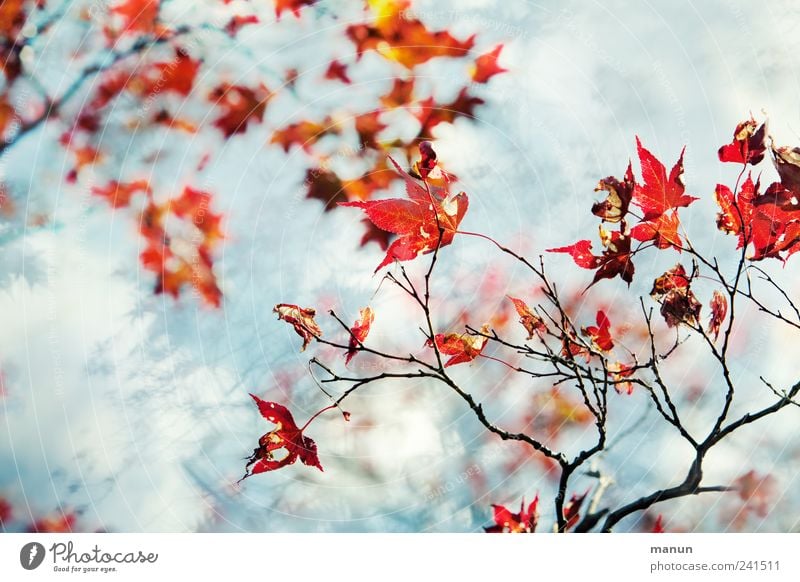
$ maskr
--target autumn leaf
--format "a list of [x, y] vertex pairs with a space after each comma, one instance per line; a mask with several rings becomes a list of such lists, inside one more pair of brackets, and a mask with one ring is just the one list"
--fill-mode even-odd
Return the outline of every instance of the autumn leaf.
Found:
[[368, 51], [374, 51], [385, 58], [399, 63], [410, 70], [436, 57], [462, 57], [474, 46], [474, 35], [461, 42], [447, 31], [431, 31], [419, 20], [409, 16], [410, 1], [406, 0], [370, 0], [369, 5], [373, 8], [375, 16], [372, 22], [351, 25], [346, 28], [346, 35], [355, 44], [358, 58]]
[[329, 65], [325, 73], [324, 77], [329, 80], [338, 80], [348, 85], [352, 83], [352, 81], [348, 75], [347, 70], [347, 66], [338, 60], [334, 59]]
[[284, 11], [290, 10], [295, 17], [299, 18], [301, 14], [301, 9], [305, 7], [314, 5], [319, 0], [274, 0], [275, 4], [275, 10], [276, 18], [279, 19]]
[[715, 191], [715, 197], [720, 209], [717, 218], [717, 227], [725, 233], [738, 235], [737, 249], [751, 243], [753, 251], [747, 255], [750, 260], [755, 261], [771, 258], [785, 260], [800, 249], [800, 206], [794, 193], [786, 189], [782, 183], [772, 183], [764, 194], [758, 194], [759, 182], [753, 183], [749, 175], [736, 195], [726, 186], [718, 184]]
[[[262, 417], [275, 425], [274, 429], [260, 437], [258, 443], [247, 463], [243, 480], [253, 475], [278, 469], [293, 464], [298, 458], [305, 465], [315, 467], [323, 471], [318, 457], [316, 443], [311, 439], [303, 435], [304, 428], [298, 428], [289, 409], [277, 403], [265, 401], [250, 393]], [[275, 452], [284, 450], [284, 455], [279, 459], [275, 459]]]
[[451, 124], [459, 117], [474, 118], [474, 108], [484, 103], [482, 99], [470, 95], [467, 88], [463, 88], [459, 93], [454, 101], [447, 103], [439, 103], [430, 97], [419, 103], [419, 110], [414, 114], [421, 126], [418, 136], [422, 139], [429, 140], [433, 139], [433, 129], [441, 123]]
[[419, 185], [390, 158], [398, 172], [405, 178], [409, 199], [399, 199], [395, 198], [372, 201], [357, 201], [342, 203], [338, 205], [361, 208], [373, 224], [381, 230], [398, 235], [397, 239], [390, 245], [383, 260], [375, 270], [375, 272], [395, 261], [404, 261], [411, 260], [422, 254], [430, 253], [441, 247], [451, 244], [459, 226], [468, 208], [468, 196], [462, 192], [455, 196], [449, 196], [446, 191], [434, 187], [427, 190]]
[[332, 210], [339, 203], [347, 200], [346, 193], [342, 182], [336, 173], [320, 168], [313, 168], [306, 171], [305, 184], [307, 188], [306, 193], [306, 198], [320, 200], [324, 205], [325, 212]]
[[598, 309], [596, 316], [596, 326], [589, 326], [582, 328], [582, 333], [590, 338], [594, 347], [599, 350], [605, 352], [611, 351], [614, 347], [614, 343], [611, 337], [610, 330], [610, 322], [605, 312]]
[[650, 531], [652, 533], [665, 533], [665, 529], [663, 521], [663, 515], [659, 513]]
[[381, 104], [384, 108], [389, 109], [406, 106], [413, 101], [413, 93], [415, 82], [414, 77], [408, 79], [394, 78], [391, 90], [380, 98]]
[[563, 508], [563, 515], [566, 522], [565, 526], [565, 530], [569, 530], [577, 524], [580, 518], [580, 509], [588, 493], [588, 491], [580, 496], [579, 495], [573, 494], [569, 500], [565, 504]]
[[657, 301], [661, 303], [661, 313], [669, 327], [674, 327], [682, 323], [692, 326], [696, 325], [700, 317], [701, 305], [690, 288], [691, 281], [694, 277], [694, 273], [689, 277], [681, 263], [655, 279], [650, 295]]
[[383, 111], [377, 110], [365, 113], [356, 116], [354, 120], [355, 129], [359, 139], [359, 144], [361, 148], [368, 148], [379, 149], [380, 145], [376, 136], [388, 126], [379, 119]]
[[774, 164], [784, 187], [795, 194], [800, 194], [800, 148], [778, 147], [773, 146], [772, 149]]
[[732, 143], [722, 146], [717, 153], [720, 161], [725, 162], [756, 165], [762, 161], [766, 150], [766, 122], [760, 125], [752, 118], [738, 124], [735, 129]]
[[248, 25], [261, 23], [259, 19], [255, 14], [247, 15], [239, 15], [237, 14], [232, 17], [225, 26], [225, 30], [231, 37], [235, 37], [239, 33], [241, 29]]
[[635, 187], [635, 182], [632, 170], [632, 166], [630, 162], [622, 182], [612, 176], [602, 179], [595, 188], [596, 192], [603, 191], [607, 192], [606, 200], [595, 203], [592, 207], [592, 213], [601, 218], [606, 222], [615, 223], [622, 221], [628, 213]]
[[523, 499], [518, 513], [514, 513], [503, 506], [499, 505], [492, 505], [493, 513], [494, 525], [483, 528], [486, 533], [534, 533], [537, 527], [539, 515], [537, 510], [539, 498], [538, 494], [533, 501], [525, 509], [525, 501]]
[[272, 96], [268, 89], [262, 84], [254, 88], [250, 88], [239, 85], [235, 85], [228, 83], [223, 83], [215, 88], [209, 95], [210, 100], [223, 111], [222, 115], [214, 121], [214, 125], [220, 129], [226, 138], [239, 133], [244, 133], [250, 123], [258, 123], [262, 121], [268, 102]]
[[738, 236], [739, 242], [736, 248], [741, 248], [750, 242], [752, 233], [751, 226], [754, 210], [754, 201], [757, 195], [758, 185], [753, 183], [750, 174], [745, 181], [736, 195], [726, 186], [718, 183], [715, 189], [715, 199], [721, 210], [717, 215], [717, 225], [718, 229], [728, 234], [734, 234]]
[[120, 29], [120, 33], [151, 33], [156, 31], [156, 20], [158, 16], [160, 5], [160, 0], [124, 0], [111, 7], [111, 12], [120, 16], [122, 21]]
[[278, 319], [285, 321], [293, 326], [295, 332], [303, 338], [303, 344], [300, 351], [305, 351], [305, 350], [313, 338], [322, 336], [322, 331], [314, 320], [316, 313], [315, 309], [311, 308], [301, 308], [296, 305], [282, 303], [275, 306], [273, 311], [278, 314]]
[[322, 122], [315, 122], [308, 120], [303, 120], [299, 122], [293, 123], [281, 129], [275, 131], [272, 135], [270, 143], [276, 144], [280, 144], [284, 151], [288, 153], [292, 146], [296, 145], [301, 147], [306, 153], [311, 153], [311, 146], [324, 136], [330, 134], [338, 134], [339, 130], [337, 126], [330, 117], [326, 117]]
[[350, 337], [348, 350], [346, 354], [345, 365], [348, 365], [351, 360], [358, 352], [358, 348], [366, 339], [370, 331], [374, 318], [374, 312], [370, 307], [366, 307], [360, 310], [360, 318], [354, 324], [350, 331]]
[[662, 249], [673, 248], [681, 253], [682, 245], [681, 238], [678, 230], [680, 223], [677, 212], [673, 211], [658, 216], [652, 220], [641, 222], [631, 229], [631, 237], [638, 241], [643, 242], [653, 241], [657, 248]]
[[29, 531], [33, 533], [73, 533], [77, 520], [77, 516], [74, 512], [68, 511], [58, 511], [55, 514], [38, 519], [29, 526]]
[[[436, 347], [441, 354], [451, 356], [444, 365], [444, 368], [461, 363], [467, 363], [472, 361], [479, 356], [489, 340], [485, 336], [489, 331], [488, 324], [481, 327], [481, 335], [475, 335], [467, 333], [457, 333], [437, 334], [434, 338]], [[432, 343], [428, 340], [427, 345], [432, 347]]]
[[151, 193], [151, 189], [147, 180], [140, 179], [132, 182], [120, 183], [116, 181], [112, 181], [104, 187], [96, 186], [92, 188], [92, 194], [100, 197], [106, 200], [111, 207], [116, 209], [128, 206], [132, 197], [140, 192], [149, 196]]
[[0, 528], [6, 525], [11, 521], [13, 514], [13, 509], [10, 503], [4, 498], [0, 497]]
[[636, 140], [644, 184], [637, 184], [634, 190], [633, 202], [644, 211], [644, 220], [652, 220], [672, 209], [688, 206], [698, 198], [685, 194], [685, 187], [683, 181], [683, 151], [667, 177], [664, 165], [651, 153], [643, 147], [637, 136]]
[[[139, 220], [139, 230], [145, 241], [145, 248], [139, 256], [143, 267], [157, 275], [154, 293], [168, 293], [177, 299], [183, 286], [191, 286], [199, 293], [206, 303], [214, 307], [220, 307], [222, 295], [214, 275], [212, 254], [214, 246], [223, 236], [220, 225], [222, 217], [210, 211], [212, 194], [186, 186], [180, 195], [160, 204], [150, 198]], [[171, 229], [177, 225], [177, 232]]]
[[606, 249], [598, 256], [592, 253], [592, 243], [588, 240], [582, 240], [570, 246], [548, 249], [547, 252], [566, 253], [570, 255], [578, 266], [587, 269], [596, 270], [595, 276], [587, 289], [602, 279], [611, 279], [618, 275], [629, 284], [632, 282], [635, 270], [631, 257], [631, 237], [617, 231], [607, 231], [600, 227], [601, 241]]
[[728, 307], [727, 300], [724, 295], [717, 290], [714, 290], [710, 304], [711, 315], [707, 332], [709, 334], [713, 333], [715, 340], [718, 338], [721, 325], [725, 319]]
[[477, 83], [487, 83], [492, 76], [501, 73], [509, 71], [498, 64], [499, 55], [503, 48], [503, 44], [499, 44], [495, 48], [488, 52], [479, 56], [472, 67], [471, 74], [472, 80]]
[[616, 362], [608, 364], [608, 370], [614, 382], [614, 388], [618, 394], [627, 393], [628, 395], [632, 394], [634, 387], [633, 383], [627, 379], [633, 375], [634, 371], [633, 366], [620, 363], [621, 362]]
[[527, 340], [533, 339], [534, 334], [541, 336], [547, 331], [547, 327], [543, 319], [532, 311], [523, 300], [509, 296], [507, 296], [513, 303], [517, 312], [520, 317], [519, 323], [523, 325], [528, 334]]

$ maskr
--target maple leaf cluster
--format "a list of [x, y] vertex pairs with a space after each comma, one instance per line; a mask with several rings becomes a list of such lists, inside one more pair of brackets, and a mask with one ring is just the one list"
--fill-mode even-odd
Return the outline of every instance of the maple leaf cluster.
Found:
[[[483, 528], [486, 533], [535, 533], [539, 520], [538, 507], [539, 498], [538, 494], [526, 509], [524, 499], [522, 500], [519, 512], [515, 513], [501, 505], [492, 505], [494, 524]], [[568, 531], [576, 525], [580, 519], [580, 509], [589, 491], [581, 495], [573, 494], [563, 507], [564, 531]]]
[[762, 193], [759, 179], [754, 183], [750, 171], [744, 182], [733, 190], [723, 184], [716, 184], [715, 197], [720, 210], [717, 216], [717, 225], [720, 231], [737, 236], [739, 249], [748, 249], [748, 259], [752, 261], [775, 258], [785, 261], [800, 249], [800, 148], [777, 146], [768, 134], [766, 121], [759, 126], [752, 118], [737, 125], [732, 142], [719, 149], [719, 161], [742, 165], [742, 175], [748, 167], [759, 165], [765, 157], [768, 136], [773, 164], [779, 176], [779, 180], [771, 183]]
[[[413, 159], [419, 143], [433, 139], [434, 129], [441, 124], [451, 124], [458, 118], [473, 119], [475, 107], [484, 103], [482, 99], [471, 94], [469, 84], [463, 87], [452, 102], [438, 102], [431, 96], [423, 98], [417, 94], [416, 68], [433, 59], [456, 59], [470, 61], [469, 74], [473, 83], [486, 84], [496, 75], [506, 71], [498, 62], [503, 46], [499, 45], [477, 57], [471, 55], [476, 42], [474, 36], [460, 40], [445, 30], [433, 31], [409, 12], [409, 0], [368, 0], [369, 15], [366, 21], [349, 25], [345, 35], [355, 45], [356, 55], [352, 62], [338, 57], [331, 61], [324, 74], [326, 80], [348, 84], [352, 83], [351, 68], [357, 65], [365, 53], [374, 53], [393, 63], [401, 65], [406, 71], [405, 76], [395, 76], [388, 92], [379, 97], [381, 107], [355, 112], [349, 110], [326, 115], [318, 121], [306, 120], [292, 123], [276, 131], [271, 140], [288, 151], [293, 147], [299, 147], [312, 157], [317, 166], [308, 169], [305, 182], [306, 196], [324, 202], [326, 212], [341, 202], [367, 201], [400, 179], [386, 163], [387, 154]], [[333, 135], [344, 136], [353, 132], [359, 140], [353, 156], [368, 168], [358, 176], [343, 178], [330, 168], [329, 157], [316, 149], [316, 144], [326, 136]], [[373, 224], [365, 223], [367, 230], [361, 241], [362, 245], [374, 241], [386, 251], [395, 233], [389, 230], [377, 230]], [[402, 123], [388, 121], [397, 119], [396, 111], [402, 111], [418, 124], [416, 134], [407, 139]], [[412, 170], [412, 176], [429, 178], [416, 172]], [[409, 255], [414, 251], [403, 249], [402, 254]], [[352, 123], [352, 132], [344, 125]]]
[[187, 286], [193, 288], [209, 306], [219, 307], [222, 297], [213, 268], [213, 257], [214, 249], [224, 236], [221, 230], [221, 216], [211, 212], [212, 194], [186, 186], [180, 195], [161, 202], [156, 201], [148, 181], [140, 179], [122, 183], [115, 181], [92, 189], [93, 195], [102, 198], [114, 209], [130, 208], [136, 195], [141, 195], [144, 199], [143, 209], [137, 213], [139, 232], [143, 239], [144, 248], [139, 255], [142, 267], [156, 275], [155, 293], [168, 293], [177, 299], [182, 288]]
[[[642, 183], [636, 182], [630, 162], [622, 180], [612, 176], [600, 180], [595, 190], [606, 192], [606, 199], [593, 205], [592, 212], [602, 220], [599, 230], [603, 251], [601, 255], [592, 254], [592, 241], [585, 239], [568, 246], [548, 249], [549, 252], [568, 253], [579, 267], [596, 271], [590, 287], [603, 279], [611, 279], [618, 276], [629, 284], [633, 281], [635, 271], [633, 257], [645, 248], [674, 249], [680, 252], [682, 247], [678, 209], [689, 205], [698, 198], [686, 194], [683, 179], [683, 151], [668, 174], [665, 167], [650, 151], [645, 148], [637, 136], [636, 142], [642, 177]], [[616, 230], [607, 230], [603, 224], [617, 225]], [[632, 241], [638, 241], [638, 247], [632, 249]], [[637, 207], [640, 215], [632, 211], [632, 206]], [[628, 223], [632, 220], [636, 222], [631, 228]]]
[[[421, 255], [431, 253], [452, 243], [459, 226], [467, 211], [469, 202], [468, 197], [463, 191], [453, 196], [449, 191], [450, 180], [445, 178], [443, 187], [433, 186], [423, 178], [422, 185], [390, 158], [398, 174], [404, 179], [408, 198], [401, 199], [395, 198], [376, 200], [341, 202], [340, 206], [354, 207], [362, 209], [370, 223], [383, 232], [398, 236], [387, 249], [385, 257], [375, 270], [375, 272], [395, 261], [410, 261]], [[433, 150], [429, 142], [422, 142], [419, 147], [424, 160]], [[431, 171], [423, 170], [426, 177], [430, 176]]]

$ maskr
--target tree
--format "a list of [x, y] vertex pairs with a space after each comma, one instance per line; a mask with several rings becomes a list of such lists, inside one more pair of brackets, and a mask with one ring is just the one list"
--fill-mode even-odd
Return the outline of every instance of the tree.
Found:
[[[352, 328], [332, 310], [328, 314], [349, 336], [348, 341], [326, 338], [315, 319], [316, 310], [287, 304], [275, 307], [279, 318], [291, 324], [307, 345], [311, 340], [346, 353], [346, 361], [361, 353], [386, 361], [387, 371], [365, 376], [335, 370], [336, 366], [312, 356], [310, 366], [320, 374], [319, 387], [333, 402], [318, 413], [338, 408], [349, 419], [342, 407], [353, 393], [385, 379], [426, 379], [444, 384], [460, 397], [484, 429], [504, 440], [520, 441], [556, 464], [559, 484], [554, 498], [555, 532], [611, 531], [622, 519], [667, 501], [693, 495], [736, 491], [749, 503], [756, 488], [769, 489], [752, 473], [733, 483], [706, 483], [702, 466], [709, 451], [742, 427], [769, 417], [790, 406], [799, 406], [800, 381], [786, 388], [776, 387], [763, 375], [763, 387], [775, 394], [772, 404], [732, 416], [731, 412], [738, 388], [731, 371], [730, 340], [742, 323], [737, 316], [748, 302], [777, 324], [800, 330], [800, 311], [791, 298], [758, 263], [770, 258], [786, 262], [800, 247], [800, 190], [798, 149], [768, 144], [779, 178], [763, 190], [749, 169], [763, 161], [767, 147], [766, 126], [751, 119], [737, 125], [732, 143], [719, 148], [720, 161], [742, 165], [733, 190], [722, 184], [716, 185], [717, 228], [738, 238], [735, 269], [726, 273], [717, 259], [692, 243], [677, 214], [698, 199], [685, 193], [683, 151], [669, 173], [663, 164], [636, 139], [642, 178], [635, 177], [631, 162], [621, 180], [611, 176], [600, 180], [596, 189], [607, 196], [590, 209], [600, 220], [601, 255], [593, 254], [590, 239], [548, 251], [569, 254], [578, 266], [596, 272], [582, 294], [587, 295], [600, 280], [620, 278], [630, 287], [636, 273], [633, 260], [649, 252], [676, 251], [682, 261], [653, 280], [650, 298], [626, 297], [626, 310], [639, 303], [644, 340], [632, 345], [627, 333], [612, 333], [611, 317], [601, 308], [592, 324], [583, 324], [546, 270], [544, 256], [531, 260], [484, 234], [458, 230], [469, 205], [467, 193], [453, 191], [457, 179], [440, 167], [430, 141], [419, 144], [419, 158], [407, 173], [389, 158], [406, 183], [406, 198], [342, 203], [362, 210], [376, 227], [397, 236], [376, 271], [389, 267], [383, 278], [399, 288], [416, 303], [425, 349], [388, 353], [368, 342], [369, 326], [381, 314], [366, 306]], [[500, 253], [523, 264], [539, 287], [536, 303], [509, 296], [528, 338], [523, 342], [511, 332], [502, 335], [489, 325], [440, 330], [430, 297], [437, 262], [456, 237], [482, 237]], [[574, 491], [571, 478], [609, 445], [608, 420], [616, 399], [628, 397], [637, 390], [647, 394], [663, 422], [682, 437], [695, 453], [682, 480], [613, 506], [602, 498], [609, 484], [602, 472], [592, 471], [598, 484], [583, 493]], [[483, 357], [494, 359], [518, 374], [577, 396], [583, 414], [596, 426], [595, 440], [574, 454], [558, 449], [532, 431], [505, 428], [487, 414], [475, 388], [458, 382], [448, 368]], [[676, 402], [681, 387], [669, 383], [664, 372], [679, 349], [686, 343], [702, 347], [718, 368], [725, 397], [715, 417], [701, 430], [690, 428]], [[494, 522], [486, 531], [531, 532], [537, 530], [539, 495], [516, 515], [501, 505], [494, 505]], [[264, 437], [275, 448], [257, 449], [249, 464], [257, 463], [249, 475], [283, 466], [272, 458], [275, 449], [285, 445], [291, 463], [296, 445], [279, 436], [282, 422], [266, 415], [278, 428]], [[524, 366], [483, 353], [489, 344], [523, 356]], [[409, 273], [403, 262], [426, 259], [427, 267], [419, 278]], [[780, 308], [763, 298], [765, 292], [778, 291], [783, 304]], [[711, 287], [706, 311], [698, 297], [701, 286]], [[665, 325], [658, 325], [654, 302]], [[660, 516], [653, 528], [664, 531]]]
[[[237, 493], [276, 484], [275, 474], [326, 477], [341, 471], [317, 419], [338, 411], [345, 420], [370, 422], [355, 396], [383, 380], [425, 391], [439, 385], [454, 394], [489, 444], [484, 452], [478, 442], [467, 452], [483, 459], [498, 441], [516, 445], [498, 474], [500, 480], [533, 459], [539, 474], [555, 479], [554, 496], [534, 485], [512, 498], [475, 496], [476, 511], [491, 531], [583, 531], [619, 528], [628, 516], [642, 516], [628, 527], [657, 531], [682, 527], [652, 511], [671, 508], [657, 503], [694, 494], [730, 493], [730, 522], [744, 527], [748, 517], [766, 515], [775, 494], [772, 476], [744, 466], [736, 479], [711, 482], [703, 472], [707, 455], [750, 426], [797, 402], [797, 386], [782, 386], [765, 375], [759, 392], [737, 375], [737, 333], [759, 327], [750, 311], [759, 309], [768, 323], [795, 331], [800, 323], [791, 293], [766, 266], [791, 257], [797, 238], [797, 151], [771, 147], [780, 180], [764, 190], [743, 172], [733, 188], [718, 186], [719, 228], [739, 239], [739, 253], [729, 269], [722, 253], [691, 244], [682, 220], [701, 190], [682, 188], [683, 154], [670, 172], [640, 143], [638, 169], [599, 181], [604, 198], [590, 209], [600, 221], [600, 249], [595, 254], [590, 240], [560, 242], [546, 260], [512, 242], [461, 227], [491, 192], [474, 192], [439, 163], [433, 143], [447, 133], [466, 134], [505, 74], [503, 44], [429, 22], [408, 0], [369, 0], [363, 4], [307, 1], [207, 2], [212, 10], [186, 10], [187, 3], [162, 0], [69, 1], [9, 0], [0, 9], [0, 251], [43, 232], [54, 237], [90, 215], [106, 217], [139, 246], [126, 248], [117, 276], [140, 291], [136, 304], [161, 314], [168, 328], [196, 305], [196, 322], [211, 327], [228, 318], [240, 288], [226, 276], [222, 257], [245, 255], [234, 221], [249, 210], [225, 199], [245, 161], [224, 173], [216, 168], [227, 152], [245, 152], [264, 178], [247, 196], [258, 198], [265, 183], [278, 180], [287, 201], [300, 194], [302, 213], [325, 212], [359, 221], [358, 233], [346, 233], [364, 257], [380, 248], [384, 259], [376, 262], [376, 293], [357, 314], [336, 310], [323, 319], [304, 297], [283, 297], [275, 307], [274, 338], [285, 321], [312, 355], [308, 365], [277, 371], [254, 356], [211, 414], [240, 405], [239, 427], [255, 404], [268, 427], [249, 454]], [[605, 453], [625, 447], [635, 455], [630, 433], [614, 424], [622, 404], [646, 397], [664, 429], [678, 435], [693, 456], [679, 480], [629, 495]], [[497, 254], [497, 264], [523, 268], [531, 281], [506, 292], [483, 284], [468, 302], [444, 271], [466, 238]], [[4, 482], [0, 483], [0, 520], [4, 529], [47, 530], [94, 529], [82, 508], [63, 502], [31, 508]], [[698, 394], [677, 375], [684, 369], [716, 378], [686, 355], [696, 349], [710, 356], [722, 381], [718, 407], [705, 427], [689, 411]], [[767, 126], [748, 119], [719, 153], [720, 160], [750, 168], [766, 157]], [[176, 376], [189, 378], [207, 357], [203, 346], [161, 377], [157, 366], [137, 368], [132, 376], [150, 376], [164, 392], [172, 392]], [[301, 39], [323, 66], [273, 52], [264, 37], [273, 32]], [[15, 404], [28, 387], [0, 352], [0, 399]], [[504, 410], [484, 389], [491, 377], [520, 389], [528, 404]], [[168, 331], [145, 325], [141, 346], [165, 353], [181, 351]], [[325, 405], [306, 413], [277, 385], [309, 386]], [[594, 275], [575, 290], [553, 268], [568, 268], [565, 254]], [[237, 455], [226, 449], [224, 457], [237, 472], [216, 471], [215, 494], [241, 476]], [[135, 399], [149, 430], [153, 391], [146, 383]], [[54, 193], [64, 206], [40, 210], [31, 201], [38, 190]], [[428, 502], [454, 481], [475, 478], [477, 463], [427, 492]], [[669, 258], [670, 264], [646, 275], [639, 257]], [[385, 330], [388, 314], [409, 314], [403, 329]], [[763, 392], [774, 400], [759, 409], [740, 396]], [[105, 347], [92, 345], [91, 376]], [[195, 479], [195, 441], [185, 470]], [[76, 484], [59, 481], [52, 489], [57, 495]], [[21, 274], [37, 285], [35, 268], [26, 267]], [[430, 74], [432, 64], [446, 67], [446, 77]], [[320, 86], [338, 99], [319, 100]], [[25, 419], [11, 404], [3, 413]], [[44, 481], [21, 475], [20, 484]]]

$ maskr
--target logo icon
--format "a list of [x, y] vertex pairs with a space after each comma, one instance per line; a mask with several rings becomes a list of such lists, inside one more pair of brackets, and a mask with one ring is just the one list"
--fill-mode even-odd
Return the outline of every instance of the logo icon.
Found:
[[27, 570], [33, 570], [41, 565], [45, 557], [45, 549], [43, 545], [37, 542], [30, 542], [23, 546], [20, 552], [20, 562], [23, 568]]

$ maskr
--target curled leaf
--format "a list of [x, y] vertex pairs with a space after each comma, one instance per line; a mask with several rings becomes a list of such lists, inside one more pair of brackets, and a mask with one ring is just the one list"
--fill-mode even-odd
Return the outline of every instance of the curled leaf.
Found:
[[711, 315], [707, 332], [714, 335], [715, 340], [718, 338], [721, 326], [727, 314], [728, 305], [727, 300], [723, 294], [717, 290], [714, 290], [710, 304]]
[[360, 310], [360, 318], [354, 324], [350, 331], [351, 335], [350, 337], [348, 350], [346, 354], [345, 365], [349, 364], [352, 358], [356, 355], [358, 346], [367, 338], [372, 324], [374, 320], [374, 312], [370, 307], [366, 307]]
[[546, 332], [547, 327], [543, 319], [534, 313], [525, 302], [519, 299], [509, 296], [508, 297], [513, 303], [520, 318], [519, 322], [521, 323], [528, 333], [527, 339], [531, 340], [535, 334], [540, 335]]
[[303, 344], [301, 348], [301, 352], [305, 350], [313, 338], [322, 336], [322, 332], [314, 319], [316, 312], [314, 308], [301, 308], [296, 305], [282, 303], [275, 306], [273, 311], [278, 314], [278, 319], [285, 321], [293, 326], [296, 333], [303, 338]]

